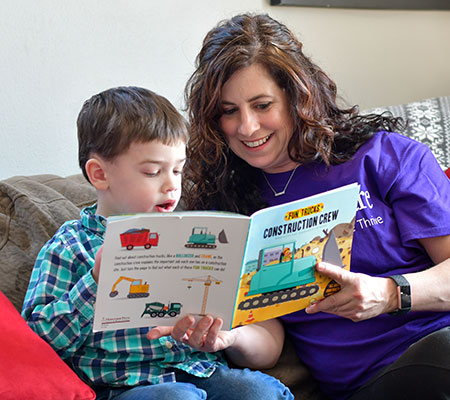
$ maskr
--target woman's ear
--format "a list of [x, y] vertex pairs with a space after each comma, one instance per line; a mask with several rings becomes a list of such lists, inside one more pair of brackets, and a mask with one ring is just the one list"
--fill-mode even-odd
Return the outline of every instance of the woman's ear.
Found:
[[88, 160], [85, 165], [85, 169], [91, 183], [96, 189], [102, 191], [107, 190], [109, 186], [108, 184], [104, 166], [104, 161], [101, 159], [95, 157]]

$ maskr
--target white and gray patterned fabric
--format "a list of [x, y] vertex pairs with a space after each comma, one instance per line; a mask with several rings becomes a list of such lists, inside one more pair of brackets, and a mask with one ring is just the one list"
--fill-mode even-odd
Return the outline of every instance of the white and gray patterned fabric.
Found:
[[363, 114], [372, 113], [380, 113], [388, 110], [392, 115], [401, 117], [408, 122], [407, 129], [403, 134], [423, 143], [427, 145], [432, 151], [443, 169], [450, 168], [450, 96], [444, 96], [411, 103], [377, 108], [364, 111]]

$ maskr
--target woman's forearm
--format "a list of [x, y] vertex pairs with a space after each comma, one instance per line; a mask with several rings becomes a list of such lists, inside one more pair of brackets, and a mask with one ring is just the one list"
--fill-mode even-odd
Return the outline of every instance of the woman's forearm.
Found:
[[284, 341], [284, 330], [281, 324], [278, 320], [274, 319], [241, 327], [235, 329], [236, 339], [232, 346], [225, 350], [227, 357], [234, 363], [239, 366], [260, 369], [265, 369], [273, 367], [278, 360], [281, 353]]
[[435, 266], [426, 270], [420, 272], [404, 275], [411, 287], [411, 305], [413, 311], [450, 311], [450, 236], [445, 236], [423, 239], [420, 240], [430, 257], [436, 264]]

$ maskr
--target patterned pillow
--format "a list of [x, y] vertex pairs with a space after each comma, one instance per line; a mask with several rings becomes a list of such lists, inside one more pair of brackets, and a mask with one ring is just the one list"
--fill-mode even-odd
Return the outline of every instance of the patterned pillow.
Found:
[[447, 169], [450, 165], [450, 96], [432, 98], [421, 101], [406, 104], [382, 107], [364, 111], [363, 113], [380, 113], [384, 111], [389, 111], [395, 116], [401, 117], [408, 122], [408, 124], [405, 135], [425, 144], [431, 149], [442, 168]]

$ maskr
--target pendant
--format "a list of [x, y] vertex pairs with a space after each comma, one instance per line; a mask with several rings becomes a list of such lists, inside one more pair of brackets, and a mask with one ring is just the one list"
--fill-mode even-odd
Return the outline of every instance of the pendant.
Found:
[[266, 175], [263, 170], [262, 173], [267, 184], [273, 193], [274, 195], [274, 197], [278, 197], [284, 195], [295, 173], [295, 172], [299, 165], [297, 165], [292, 172], [288, 180], [285, 185], [284, 189], [282, 191], [278, 192], [276, 192], [266, 176]]

